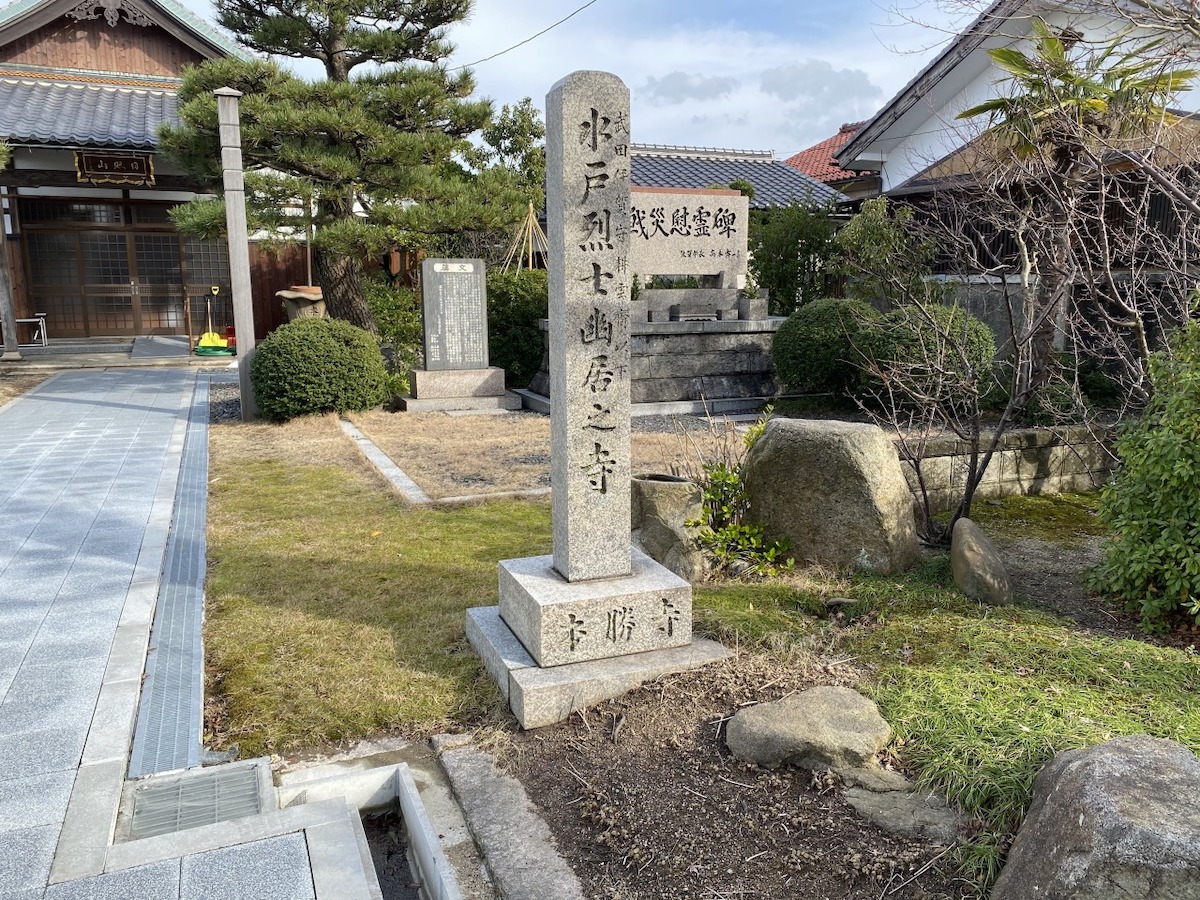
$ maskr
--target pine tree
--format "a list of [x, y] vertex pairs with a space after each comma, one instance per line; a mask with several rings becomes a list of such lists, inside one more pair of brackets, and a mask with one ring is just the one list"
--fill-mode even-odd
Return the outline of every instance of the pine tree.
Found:
[[[186, 73], [179, 93], [181, 126], [162, 129], [161, 147], [190, 171], [216, 181], [221, 173], [214, 90], [227, 85], [241, 91], [242, 143], [252, 226], [301, 235], [309, 222], [315, 226], [313, 265], [331, 315], [376, 331], [362, 290], [363, 261], [397, 245], [418, 249], [433, 236], [461, 231], [505, 228], [517, 219], [524, 206], [512, 172], [498, 167], [474, 173], [464, 164], [472, 149], [467, 137], [490, 123], [491, 101], [471, 99], [476, 86], [469, 70], [450, 71], [444, 63], [454, 48], [444, 39], [448, 27], [468, 15], [470, 0], [218, 0], [218, 19], [246, 47], [267, 54], [320, 61], [326, 78], [307, 82], [270, 61], [232, 58], [208, 62]], [[219, 233], [224, 214], [221, 205], [200, 201], [182, 207], [175, 217], [181, 229], [202, 234]]]

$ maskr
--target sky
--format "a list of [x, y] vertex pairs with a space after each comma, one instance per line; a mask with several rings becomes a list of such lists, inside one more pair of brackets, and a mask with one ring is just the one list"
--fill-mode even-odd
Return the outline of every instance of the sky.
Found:
[[[557, 80], [575, 69], [598, 69], [616, 73], [631, 89], [633, 138], [644, 143], [774, 151], [781, 159], [835, 134], [841, 124], [869, 118], [924, 66], [965, 19], [945, 7], [946, 0], [906, 0], [903, 9], [868, 0], [594, 0], [573, 17], [526, 44], [490, 60], [479, 62], [532, 36], [584, 6], [587, 0], [476, 0], [470, 19], [452, 28], [449, 39], [458, 46], [449, 65], [473, 64], [479, 94], [508, 105], [528, 96], [543, 111], [545, 94]], [[212, 21], [212, 9], [205, 0], [185, 0], [193, 9]]]

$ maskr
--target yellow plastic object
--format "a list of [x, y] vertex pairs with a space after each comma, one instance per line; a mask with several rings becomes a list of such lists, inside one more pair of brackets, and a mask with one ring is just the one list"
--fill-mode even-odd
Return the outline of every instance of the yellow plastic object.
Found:
[[202, 334], [198, 342], [198, 346], [205, 347], [226, 347], [228, 344], [227, 340], [216, 333], [210, 331]]

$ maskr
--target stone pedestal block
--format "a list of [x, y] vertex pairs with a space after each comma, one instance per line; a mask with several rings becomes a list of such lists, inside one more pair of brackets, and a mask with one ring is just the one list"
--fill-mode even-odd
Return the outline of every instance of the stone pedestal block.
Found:
[[553, 567], [553, 557], [547, 556], [501, 561], [499, 568], [500, 615], [540, 667], [546, 667], [686, 645], [691, 641], [691, 585], [637, 549], [631, 551], [632, 573], [627, 576], [568, 583]]
[[413, 370], [409, 373], [411, 396], [417, 399], [426, 400], [473, 397], [495, 397], [505, 394], [505, 370], [497, 367], [485, 368], [433, 370]]
[[497, 607], [468, 609], [466, 623], [468, 639], [485, 664], [486, 669], [499, 686], [521, 726], [527, 730], [564, 721], [575, 711], [621, 695], [649, 680], [693, 669], [732, 657], [732, 652], [714, 641], [697, 638], [685, 646], [539, 669], [501, 618]]

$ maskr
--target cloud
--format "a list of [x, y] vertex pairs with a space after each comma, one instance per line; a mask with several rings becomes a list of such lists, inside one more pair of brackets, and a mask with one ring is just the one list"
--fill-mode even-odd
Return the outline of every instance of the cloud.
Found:
[[643, 95], [651, 102], [657, 104], [675, 105], [690, 101], [699, 101], [720, 99], [729, 96], [739, 85], [738, 79], [728, 76], [717, 76], [707, 77], [703, 75], [674, 71], [660, 78], [650, 76], [642, 88]]
[[858, 69], [836, 69], [826, 60], [810, 59], [803, 62], [773, 68], [762, 72], [760, 84], [763, 92], [786, 102], [807, 106], [811, 106], [852, 103], [856, 101], [881, 99], [882, 89], [871, 82], [866, 72]]

